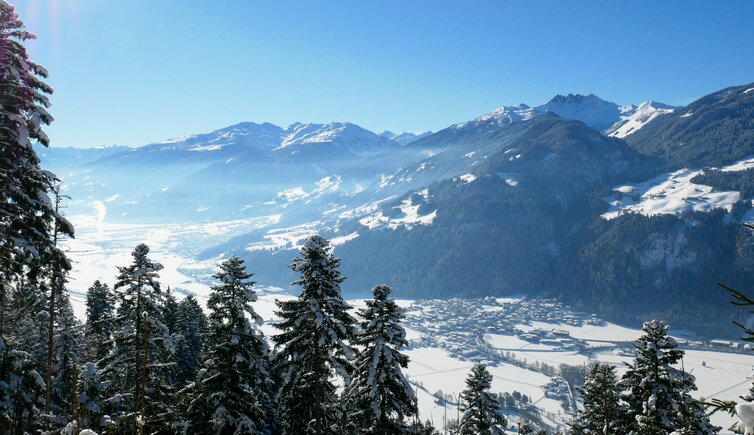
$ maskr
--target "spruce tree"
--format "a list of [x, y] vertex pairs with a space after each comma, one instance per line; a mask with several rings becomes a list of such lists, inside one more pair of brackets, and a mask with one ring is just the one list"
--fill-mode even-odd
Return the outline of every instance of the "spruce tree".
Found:
[[74, 384], [78, 375], [79, 354], [82, 348], [83, 341], [82, 326], [76, 318], [67, 293], [61, 293], [58, 298], [55, 318], [54, 345], [52, 358], [53, 364], [53, 376], [51, 382], [51, 410], [56, 416], [55, 420], [58, 424], [70, 421], [75, 413], [77, 405], [76, 401], [72, 394]]
[[44, 413], [46, 384], [44, 380], [47, 352], [47, 341], [48, 313], [44, 304], [43, 294], [34, 286], [23, 283], [16, 287], [10, 295], [11, 302], [6, 312], [7, 319], [13, 319], [6, 327], [6, 340], [0, 343], [0, 349], [3, 353], [3, 363], [8, 365], [5, 369], [7, 377], [0, 382], [0, 433], [16, 434], [33, 433], [44, 428], [43, 423], [49, 423], [49, 419]]
[[104, 386], [95, 363], [91, 362], [87, 362], [81, 369], [77, 378], [77, 405], [79, 408], [79, 415], [82, 426], [98, 431], [102, 428], [101, 422], [102, 416], [102, 407], [101, 400]]
[[10, 349], [5, 348], [4, 344], [0, 341], [0, 349], [3, 353], [7, 363], [13, 369], [8, 371], [7, 380], [0, 384], [2, 399], [0, 403], [0, 416], [2, 423], [2, 429], [0, 433], [20, 435], [30, 433], [34, 433], [42, 429], [45, 385], [41, 374], [35, 367], [35, 360], [29, 353], [21, 350], [14, 350], [21, 346], [15, 346], [14, 340], [9, 340]]
[[175, 330], [173, 334], [175, 346], [176, 374], [177, 383], [180, 387], [184, 386], [195, 379], [203, 350], [208, 329], [207, 319], [201, 307], [194, 296], [189, 295], [177, 304]]
[[587, 377], [583, 386], [577, 388], [583, 400], [584, 409], [579, 411], [570, 425], [572, 434], [595, 435], [619, 435], [623, 432], [619, 430], [623, 416], [620, 401], [621, 393], [613, 365], [596, 361], [589, 364]]
[[643, 324], [644, 334], [638, 339], [635, 345], [636, 356], [633, 364], [629, 364], [627, 369], [619, 384], [624, 391], [624, 399], [627, 404], [627, 419], [621, 430], [622, 434], [633, 431], [641, 435], [657, 435], [668, 434], [684, 427], [704, 428], [703, 434], [714, 433], [705, 430], [713, 430], [705, 419], [704, 414], [693, 411], [694, 416], [689, 416], [682, 409], [690, 404], [687, 392], [695, 389], [693, 377], [681, 370], [675, 367], [682, 359], [684, 352], [678, 348], [677, 342], [673, 338], [668, 336], [668, 326], [663, 322], [654, 320]]
[[164, 297], [164, 306], [162, 312], [162, 320], [163, 324], [167, 327], [169, 332], [172, 334], [174, 333], [176, 323], [178, 306], [178, 302], [177, 300], [171, 291], [170, 287], [167, 287]]
[[475, 364], [470, 374], [466, 380], [466, 389], [461, 393], [462, 405], [461, 409], [462, 414], [459, 426], [459, 434], [466, 435], [495, 435], [504, 433], [507, 423], [505, 416], [500, 411], [500, 404], [495, 396], [490, 392], [492, 377], [484, 364]]
[[165, 325], [161, 322], [164, 303], [164, 294], [160, 288], [158, 271], [162, 269], [161, 265], [148, 258], [149, 248], [143, 244], [139, 244], [132, 253], [133, 261], [131, 265], [119, 268], [118, 280], [114, 287], [119, 305], [113, 320], [114, 328], [113, 335], [114, 349], [106, 358], [103, 375], [108, 386], [105, 396], [106, 412], [116, 420], [124, 432], [143, 431], [147, 433], [167, 427], [172, 423], [169, 375], [173, 365], [167, 358], [172, 352], [172, 340]]
[[257, 300], [250, 274], [246, 272], [243, 259], [233, 257], [219, 265], [222, 270], [213, 277], [220, 283], [212, 287], [207, 304], [210, 311], [207, 358], [203, 364], [192, 390], [192, 398], [188, 411], [190, 421], [188, 433], [226, 435], [261, 434], [270, 433], [268, 417], [271, 407], [269, 391], [273, 388], [268, 366], [268, 348], [260, 329], [262, 320], [253, 309], [252, 302]]
[[355, 319], [348, 313], [349, 306], [342, 297], [340, 285], [344, 278], [339, 271], [339, 260], [332, 255], [329, 241], [316, 235], [307, 239], [300, 253], [289, 267], [300, 274], [300, 278], [292, 284], [301, 286], [302, 291], [298, 299], [287, 301], [277, 301], [280, 322], [274, 325], [281, 333], [272, 338], [276, 345], [275, 365], [280, 384], [277, 395], [279, 424], [281, 432], [287, 435], [304, 434], [325, 435], [343, 433], [343, 415], [336, 392], [335, 377], [339, 376], [347, 387], [350, 380], [352, 350], [348, 343], [354, 332]]
[[405, 433], [407, 427], [404, 419], [417, 414], [417, 402], [412, 387], [401, 371], [408, 366], [408, 357], [399, 351], [408, 344], [405, 331], [400, 324], [404, 312], [390, 297], [391, 288], [384, 285], [380, 285], [371, 290], [375, 298], [366, 302], [367, 308], [359, 311], [361, 322], [361, 330], [353, 340], [353, 344], [360, 348], [355, 364], [356, 370], [353, 381], [347, 393], [348, 397], [349, 422], [357, 433], [386, 435]]
[[696, 400], [689, 394], [697, 389], [694, 376], [681, 370], [676, 379], [677, 385], [681, 398], [674, 421], [675, 432], [680, 435], [710, 435], [717, 434], [721, 429], [721, 427], [714, 426], [710, 421], [709, 417], [703, 404]]
[[[68, 221], [57, 215], [55, 208], [48, 194], [52, 191], [55, 175], [40, 168], [39, 160], [32, 146], [33, 141], [49, 146], [49, 139], [41, 128], [53, 121], [46, 109], [50, 106], [48, 96], [53, 90], [41, 80], [47, 77], [47, 70], [30, 60], [24, 44], [35, 36], [27, 32], [15, 9], [4, 0], [0, 0], [0, 404], [0, 417], [7, 425], [17, 416], [21, 415], [14, 425], [0, 428], [5, 433], [32, 432], [39, 421], [36, 393], [40, 382], [45, 390], [44, 379], [38, 375], [46, 372], [46, 367], [42, 368], [51, 347], [48, 340], [49, 334], [40, 342], [45, 348], [43, 360], [39, 360], [23, 346], [23, 342], [10, 335], [10, 329], [16, 329], [21, 318], [37, 317], [38, 310], [26, 310], [29, 306], [18, 307], [11, 302], [15, 286], [39, 291], [35, 298], [41, 300], [50, 287], [51, 271], [70, 271], [70, 265], [63, 252], [55, 246], [53, 234], [57, 230], [63, 234], [72, 235], [73, 228]], [[45, 331], [51, 331], [49, 321]]]
[[115, 296], [108, 286], [96, 280], [88, 290], [86, 300], [86, 319], [85, 336], [87, 345], [86, 356], [90, 361], [96, 362], [101, 360], [108, 355], [112, 347], [111, 337], [113, 332], [113, 316], [115, 308]]
[[[39, 279], [45, 265], [56, 263], [70, 269], [64, 254], [56, 247], [52, 238], [56, 222], [63, 234], [72, 235], [73, 229], [69, 222], [55, 213], [54, 205], [48, 194], [52, 191], [55, 175], [40, 168], [38, 158], [32, 146], [32, 140], [47, 146], [50, 140], [41, 128], [54, 120], [46, 109], [50, 104], [47, 95], [52, 93], [52, 89], [40, 79], [47, 77], [47, 70], [29, 59], [24, 43], [36, 37], [27, 31], [14, 8], [5, 1], [0, 0], [0, 288], [6, 289], [12, 284], [14, 275], [27, 274], [32, 281]], [[5, 321], [0, 317], [0, 336]]]

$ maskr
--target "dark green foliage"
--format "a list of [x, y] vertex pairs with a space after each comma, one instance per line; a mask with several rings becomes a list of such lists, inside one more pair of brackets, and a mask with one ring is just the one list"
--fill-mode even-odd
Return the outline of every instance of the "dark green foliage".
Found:
[[[48, 96], [53, 90], [41, 80], [47, 77], [47, 70], [29, 59], [24, 43], [35, 36], [27, 32], [14, 7], [0, 0], [0, 362], [0, 433], [31, 433], [41, 427], [39, 392], [46, 387], [40, 384], [39, 373], [46, 373], [46, 357], [50, 355], [46, 332], [51, 332], [49, 324], [41, 328], [41, 313], [51, 289], [61, 290], [65, 273], [71, 268], [65, 255], [56, 245], [52, 234], [57, 231], [62, 235], [72, 235], [74, 228], [58, 214], [49, 195], [53, 191], [54, 175], [40, 168], [39, 161], [31, 143], [36, 140], [44, 146], [49, 145], [49, 139], [42, 129], [54, 120], [46, 109], [50, 104]], [[22, 327], [21, 322], [31, 329], [26, 330], [31, 336], [15, 335]], [[23, 293], [24, 303], [16, 305], [18, 293]], [[33, 343], [26, 342], [31, 337], [44, 338]], [[39, 351], [44, 342], [44, 352]]]
[[[46, 109], [50, 104], [47, 95], [53, 90], [40, 79], [48, 76], [46, 70], [29, 59], [23, 43], [34, 36], [26, 31], [13, 7], [2, 1], [0, 6], [0, 283], [5, 288], [23, 273], [31, 281], [37, 281], [46, 268], [69, 270], [70, 266], [64, 254], [55, 246], [51, 236], [54, 230], [56, 218], [60, 218], [59, 227], [63, 234], [72, 235], [73, 227], [56, 213], [48, 193], [53, 189], [54, 176], [39, 167], [39, 160], [31, 145], [34, 139], [46, 146], [50, 143], [42, 128], [53, 120]], [[0, 334], [2, 329], [4, 319], [0, 318]]]
[[634, 362], [629, 365], [619, 384], [626, 393], [624, 397], [627, 405], [626, 418], [621, 423], [619, 434], [633, 431], [641, 435], [657, 435], [668, 434], [676, 430], [682, 430], [686, 433], [711, 434], [717, 433], [719, 429], [712, 426], [701, 405], [691, 399], [689, 392], [696, 389], [693, 376], [677, 368], [685, 352], [677, 348], [676, 340], [668, 336], [668, 328], [666, 324], [655, 320], [644, 324], [644, 334], [635, 342], [636, 356]]
[[589, 371], [589, 367], [586, 365], [574, 365], [560, 364], [558, 370], [558, 374], [564, 379], [571, 385], [582, 385], [586, 379], [588, 375]]
[[183, 386], [195, 378], [198, 367], [203, 350], [208, 329], [207, 319], [201, 307], [194, 296], [189, 295], [178, 303], [176, 311], [176, 317], [173, 335], [175, 345], [176, 377], [179, 386]]
[[102, 416], [102, 405], [101, 405], [103, 385], [95, 364], [90, 361], [82, 366], [78, 375], [77, 396], [77, 402], [79, 409], [79, 414], [82, 425], [82, 427], [97, 431], [101, 429], [100, 421]]
[[301, 434], [325, 435], [343, 433], [343, 412], [339, 403], [333, 378], [340, 375], [347, 383], [353, 370], [350, 360], [352, 352], [348, 342], [353, 336], [355, 320], [348, 312], [349, 306], [342, 297], [339, 284], [344, 280], [338, 269], [340, 261], [331, 255], [329, 242], [320, 236], [313, 236], [306, 240], [303, 248], [290, 267], [301, 275], [293, 284], [301, 286], [302, 292], [296, 300], [278, 301], [278, 315], [282, 320], [273, 326], [282, 332], [272, 338], [277, 347], [274, 357], [276, 371], [281, 383], [277, 395], [278, 407], [278, 420], [281, 431], [286, 435]]
[[351, 342], [360, 349], [354, 364], [356, 368], [353, 381], [347, 392], [346, 405], [349, 412], [348, 419], [353, 431], [360, 434], [391, 435], [404, 434], [407, 426], [405, 420], [417, 414], [417, 400], [411, 386], [401, 371], [408, 366], [408, 357], [400, 352], [401, 348], [408, 345], [405, 335], [405, 330], [399, 325], [404, 312], [390, 297], [390, 288], [384, 285], [378, 285], [372, 291], [374, 299], [366, 302], [367, 308], [359, 310], [361, 320], [361, 330]]
[[417, 421], [411, 424], [406, 434], [417, 435], [439, 435], [440, 433], [434, 426], [431, 421], [428, 420], [424, 423]]
[[627, 137], [628, 143], [640, 152], [667, 160], [671, 168], [717, 166], [750, 156], [754, 147], [754, 92], [743, 93], [754, 84], [727, 88], [704, 97], [673, 113], [660, 116], [637, 132]]
[[98, 361], [107, 356], [112, 347], [111, 337], [113, 330], [113, 317], [115, 306], [115, 296], [108, 286], [98, 280], [87, 290], [86, 309], [86, 322], [85, 335], [88, 345], [85, 354], [90, 361]]
[[119, 268], [118, 280], [114, 287], [119, 305], [113, 320], [114, 328], [113, 334], [114, 348], [104, 361], [102, 378], [109, 383], [104, 395], [105, 413], [114, 418], [126, 432], [137, 428], [137, 417], [141, 415], [144, 406], [145, 429], [152, 431], [167, 427], [172, 423], [172, 404], [170, 380], [174, 364], [172, 357], [173, 345], [168, 329], [161, 321], [165, 299], [158, 280], [162, 265], [154, 262], [148, 257], [149, 249], [145, 244], [139, 244], [132, 253], [133, 261], [131, 265]]
[[[187, 413], [189, 420], [188, 433], [216, 434], [220, 435], [263, 434], [269, 433], [270, 413], [272, 409], [269, 393], [272, 387], [268, 366], [267, 345], [259, 328], [262, 321], [250, 304], [256, 300], [256, 294], [253, 289], [252, 275], [246, 272], [244, 261], [236, 256], [220, 264], [221, 271], [213, 276], [220, 284], [213, 286], [207, 305], [210, 310], [207, 357], [198, 373], [195, 384], [189, 389], [192, 399]], [[250, 322], [247, 315], [255, 322]]]
[[[730, 334], [733, 328], [717, 320], [721, 317], [729, 317], [734, 313], [729, 304], [711, 290], [719, 279], [738, 285], [748, 283], [753, 264], [750, 260], [754, 246], [744, 230], [721, 209], [708, 213], [694, 213], [681, 217], [667, 215], [650, 217], [639, 215], [627, 215], [610, 222], [599, 222], [597, 239], [581, 250], [576, 266], [555, 296], [561, 296], [579, 308], [588, 309], [614, 321], [636, 325], [647, 318], [662, 318], [682, 327], [710, 334]], [[681, 303], [693, 299], [693, 304]]]
[[175, 329], [177, 317], [178, 301], [172, 293], [170, 287], [168, 287], [165, 292], [164, 299], [164, 306], [162, 310], [162, 321], [165, 326], [172, 335]]
[[461, 393], [462, 407], [462, 416], [460, 421], [459, 434], [464, 435], [496, 435], [504, 433], [508, 422], [505, 417], [500, 411], [501, 406], [496, 397], [490, 392], [492, 376], [483, 364], [475, 364], [466, 381], [466, 389]]
[[754, 197], [754, 168], [750, 168], [742, 171], [729, 172], [725, 172], [718, 169], [708, 169], [691, 179], [693, 183], [705, 185], [713, 187], [717, 190], [722, 191], [736, 191], [740, 192], [742, 198], [750, 198]]
[[75, 400], [72, 394], [72, 387], [79, 369], [76, 365], [80, 363], [80, 356], [84, 342], [84, 338], [81, 325], [74, 315], [72, 306], [67, 293], [61, 293], [56, 302], [55, 326], [53, 339], [52, 372], [51, 411], [56, 415], [58, 420], [65, 422], [71, 419], [74, 413]]
[[618, 435], [622, 433], [619, 429], [624, 418], [623, 410], [620, 402], [621, 398], [621, 393], [613, 366], [606, 363], [594, 362], [589, 365], [587, 377], [583, 386], [578, 389], [583, 401], [584, 409], [579, 411], [570, 425], [573, 435]]

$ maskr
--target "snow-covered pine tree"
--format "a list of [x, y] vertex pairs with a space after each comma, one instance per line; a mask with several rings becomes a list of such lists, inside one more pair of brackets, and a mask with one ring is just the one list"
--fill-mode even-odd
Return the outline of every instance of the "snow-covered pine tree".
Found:
[[113, 334], [114, 348], [106, 358], [102, 376], [108, 385], [103, 402], [105, 413], [116, 419], [124, 433], [132, 433], [138, 429], [150, 433], [169, 426], [172, 422], [171, 408], [172, 402], [170, 397], [172, 389], [168, 381], [174, 363], [164, 360], [173, 352], [173, 343], [167, 329], [161, 320], [164, 303], [164, 294], [160, 288], [158, 271], [163, 267], [148, 257], [149, 249], [145, 244], [139, 244], [132, 253], [133, 261], [131, 265], [119, 268], [118, 280], [114, 287], [119, 305], [113, 320], [114, 329]]
[[[46, 109], [50, 104], [47, 96], [53, 90], [40, 79], [47, 77], [47, 70], [29, 59], [24, 43], [36, 37], [29, 33], [13, 7], [4, 0], [0, 0], [0, 308], [8, 304], [8, 289], [21, 274], [26, 274], [28, 280], [34, 282], [42, 279], [45, 266], [55, 264], [62, 268], [71, 269], [65, 255], [55, 246], [52, 236], [56, 221], [62, 234], [73, 235], [73, 226], [61, 216], [56, 215], [53, 204], [48, 194], [53, 187], [54, 175], [40, 168], [38, 158], [32, 146], [32, 140], [47, 146], [50, 142], [42, 127], [54, 120]], [[0, 309], [0, 338], [8, 321], [3, 316], [6, 310]], [[4, 374], [0, 368], [0, 378], [5, 380]]]
[[13, 319], [6, 326], [6, 340], [0, 343], [0, 349], [3, 353], [3, 369], [7, 376], [0, 384], [0, 433], [17, 434], [32, 433], [43, 428], [42, 422], [48, 419], [44, 417], [45, 393], [44, 373], [47, 351], [47, 341], [48, 313], [44, 305], [43, 294], [35, 287], [23, 282], [11, 293], [11, 302], [4, 312], [8, 320]]
[[722, 428], [713, 425], [710, 420], [704, 405], [690, 396], [691, 391], [697, 390], [694, 376], [684, 371], [680, 371], [675, 379], [681, 398], [681, 402], [674, 419], [675, 432], [680, 435], [710, 435], [717, 434]]
[[187, 413], [190, 420], [188, 433], [217, 434], [268, 434], [271, 430], [268, 417], [271, 411], [270, 392], [273, 386], [269, 371], [268, 347], [259, 327], [262, 323], [261, 317], [257, 315], [252, 306], [257, 299], [251, 279], [252, 274], [247, 273], [243, 260], [238, 257], [232, 257], [220, 265], [220, 272], [213, 276], [220, 283], [212, 287], [207, 305], [210, 310], [207, 357], [200, 370], [195, 383], [191, 389], [192, 397]]
[[462, 413], [459, 428], [459, 435], [496, 435], [504, 433], [508, 423], [506, 418], [500, 411], [500, 404], [495, 395], [490, 392], [492, 377], [484, 364], [475, 364], [466, 380], [466, 389], [461, 393], [462, 405], [461, 409]]
[[36, 433], [42, 429], [42, 415], [43, 411], [45, 386], [43, 377], [35, 367], [35, 361], [31, 354], [22, 350], [14, 350], [20, 348], [11, 338], [9, 341], [10, 349], [6, 349], [4, 343], [0, 341], [0, 349], [3, 353], [4, 361], [10, 368], [7, 372], [7, 378], [0, 386], [2, 388], [0, 400], [0, 433], [21, 435]]
[[[623, 398], [627, 404], [627, 418], [619, 432], [626, 433], [633, 431], [641, 435], [658, 435], [669, 434], [682, 427], [706, 427], [704, 421], [700, 420], [693, 422], [678, 412], [682, 407], [687, 405], [686, 394], [693, 387], [693, 377], [674, 366], [680, 362], [684, 354], [673, 338], [668, 336], [668, 326], [662, 321], [654, 320], [643, 324], [644, 334], [638, 338], [635, 347], [636, 357], [618, 384], [624, 391]], [[695, 414], [699, 418], [703, 418], [703, 413], [699, 415]], [[705, 434], [714, 432], [699, 432]]]
[[353, 337], [355, 320], [348, 312], [349, 306], [341, 296], [340, 283], [345, 279], [339, 272], [339, 260], [332, 255], [329, 242], [321, 236], [315, 235], [307, 239], [299, 254], [290, 266], [292, 270], [300, 273], [300, 278], [292, 284], [302, 286], [302, 291], [298, 299], [287, 301], [277, 301], [280, 322], [274, 325], [281, 333], [272, 337], [276, 345], [275, 365], [280, 384], [277, 395], [279, 429], [286, 435], [308, 434], [313, 435], [338, 434], [343, 432], [343, 413], [339, 403], [334, 380], [338, 375], [347, 387], [350, 381], [352, 350], [347, 342]]
[[91, 362], [87, 362], [80, 371], [77, 378], [78, 382], [77, 387], [77, 404], [79, 408], [79, 416], [82, 426], [97, 431], [101, 430], [102, 407], [101, 405], [103, 385], [101, 380], [95, 363]]
[[621, 394], [614, 366], [607, 363], [596, 361], [589, 365], [586, 379], [583, 386], [577, 388], [583, 400], [583, 410], [579, 410], [572, 422], [570, 423], [571, 431], [574, 435], [618, 435], [622, 433], [619, 429], [623, 416], [620, 400]]
[[174, 332], [178, 307], [178, 302], [171, 290], [170, 287], [167, 287], [164, 297], [164, 306], [162, 312], [162, 320], [163, 324], [167, 327], [169, 332], [173, 334]]
[[[9, 419], [22, 408], [9, 409], [22, 403], [34, 403], [36, 399], [29, 401], [20, 397], [15, 390], [27, 380], [35, 378], [39, 375], [34, 358], [25, 349], [18, 347], [21, 343], [9, 335], [9, 326], [14, 325], [24, 316], [37, 313], [24, 312], [10, 304], [14, 285], [20, 284], [25, 289], [43, 289], [46, 271], [53, 267], [66, 270], [71, 268], [64, 254], [55, 246], [52, 236], [57, 220], [59, 230], [66, 234], [73, 234], [73, 229], [69, 222], [57, 216], [48, 193], [52, 188], [54, 175], [41, 169], [38, 158], [32, 146], [32, 140], [47, 146], [49, 141], [42, 128], [53, 120], [46, 109], [50, 104], [47, 96], [53, 90], [41, 80], [48, 75], [44, 68], [29, 59], [24, 43], [36, 37], [29, 33], [13, 7], [4, 0], [0, 1], [0, 349], [0, 402], [6, 403], [0, 413], [0, 418]], [[4, 428], [9, 433], [32, 430], [19, 421], [12, 429]], [[26, 406], [23, 422], [39, 418]], [[24, 397], [34, 393], [35, 389], [27, 386]]]
[[[61, 182], [57, 179], [53, 179], [51, 190], [54, 196], [53, 210], [52, 249], [44, 266], [48, 281], [49, 296], [47, 300], [47, 306], [49, 321], [48, 325], [46, 375], [45, 380], [46, 390], [45, 413], [51, 421], [58, 421], [66, 416], [56, 415], [62, 411], [62, 404], [58, 403], [53, 411], [53, 399], [54, 377], [60, 377], [56, 371], [59, 367], [66, 371], [65, 363], [75, 364], [79, 349], [71, 350], [68, 346], [70, 342], [61, 345], [55, 342], [62, 332], [66, 338], [73, 337], [73, 328], [79, 333], [78, 327], [72, 327], [76, 323], [64, 287], [68, 280], [67, 275], [71, 267], [67, 259], [58, 248], [58, 244], [66, 234], [65, 226], [69, 224], [62, 218], [62, 201], [68, 196], [61, 194]], [[64, 366], [56, 365], [54, 359], [61, 356], [65, 359]], [[61, 321], [57, 318], [59, 312], [64, 315], [68, 314], [66, 310], [70, 311], [70, 317]], [[71, 380], [69, 376], [66, 380], [70, 386]], [[74, 359], [66, 359], [73, 354]], [[81, 343], [77, 340], [76, 347]], [[72, 402], [69, 396], [67, 402]], [[58, 399], [62, 398], [58, 394]]]
[[55, 416], [56, 423], [67, 422], [71, 420], [75, 413], [75, 409], [78, 405], [72, 394], [73, 386], [78, 374], [79, 354], [82, 349], [83, 340], [82, 327], [79, 321], [75, 318], [68, 294], [64, 292], [59, 294], [56, 304], [56, 318], [53, 342], [54, 344], [52, 359], [53, 363], [53, 376], [51, 384], [51, 411]]
[[409, 425], [408, 430], [404, 433], [412, 435], [439, 435], [441, 432], [437, 431], [433, 424], [430, 420], [423, 423], [419, 421], [415, 421]]
[[115, 308], [115, 295], [110, 289], [108, 285], [96, 280], [88, 290], [86, 300], [86, 323], [85, 327], [86, 351], [85, 355], [88, 361], [96, 362], [101, 360], [108, 355], [112, 347], [111, 336], [113, 332], [113, 316]]
[[407, 428], [405, 419], [417, 414], [417, 401], [412, 387], [403, 374], [401, 369], [407, 367], [409, 357], [399, 352], [407, 343], [405, 331], [400, 324], [404, 312], [390, 297], [391, 289], [385, 285], [378, 285], [372, 291], [374, 299], [366, 302], [367, 307], [359, 311], [361, 322], [361, 330], [354, 338], [352, 344], [359, 347], [359, 352], [355, 362], [356, 369], [353, 380], [347, 392], [348, 422], [354, 433], [388, 435], [405, 433]]
[[201, 307], [194, 296], [189, 295], [178, 303], [176, 313], [175, 330], [173, 334], [175, 346], [176, 372], [176, 378], [179, 388], [184, 386], [195, 379], [205, 344], [205, 340], [208, 329], [207, 319]]

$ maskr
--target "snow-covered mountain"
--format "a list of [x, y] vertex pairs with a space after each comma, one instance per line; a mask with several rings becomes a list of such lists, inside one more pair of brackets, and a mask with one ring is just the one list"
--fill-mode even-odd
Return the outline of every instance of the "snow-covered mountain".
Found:
[[706, 166], [723, 166], [754, 155], [754, 88], [754, 83], [723, 89], [701, 98], [682, 108], [665, 115], [659, 116], [635, 133], [626, 137], [626, 141], [642, 153], [660, 158], [671, 163], [669, 169], [679, 169], [684, 167], [699, 168]]
[[138, 151], [142, 152], [147, 151], [167, 153], [173, 151], [188, 151], [202, 153], [224, 151], [237, 151], [241, 149], [254, 149], [259, 151], [266, 152], [278, 145], [284, 135], [284, 130], [278, 126], [268, 123], [259, 124], [251, 122], [244, 122], [204, 134], [196, 134], [162, 141], [142, 147]]
[[622, 138], [640, 129], [659, 115], [672, 112], [675, 107], [652, 101], [645, 102], [637, 106], [632, 104], [621, 106], [592, 95], [569, 94], [565, 96], [558, 95], [542, 105], [533, 107], [523, 104], [516, 106], [505, 106], [492, 111], [473, 120], [453, 125], [457, 129], [487, 129], [496, 128], [503, 125], [526, 121], [538, 115], [549, 112], [554, 113], [563, 118], [577, 120], [596, 130], [614, 137]]
[[636, 132], [660, 115], [671, 113], [678, 108], [653, 101], [647, 101], [637, 106], [633, 105], [624, 106], [620, 108], [620, 120], [614, 123], [605, 133], [613, 137], [623, 138]]
[[420, 133], [405, 132], [399, 133], [394, 133], [388, 130], [384, 130], [380, 135], [387, 138], [392, 140], [402, 145], [407, 145], [418, 140], [428, 136], [432, 134], [431, 130]]
[[[416, 297], [500, 295], [522, 293], [557, 295], [576, 305], [600, 302], [600, 315], [635, 324], [650, 312], [684, 326], [695, 326], [676, 303], [689, 297], [706, 298], [709, 277], [721, 278], [722, 262], [733, 266], [726, 274], [728, 284], [742, 283], [749, 267], [746, 238], [737, 234], [736, 222], [750, 218], [754, 169], [726, 170], [754, 155], [752, 97], [749, 86], [724, 90], [677, 110], [654, 102], [620, 108], [593, 95], [557, 97], [539, 108], [522, 105], [502, 108], [400, 145], [399, 135], [374, 133], [350, 123], [302, 124], [280, 127], [269, 124], [242, 123], [212, 132], [158, 142], [140, 148], [81, 151], [43, 150], [46, 165], [62, 176], [73, 201], [68, 212], [114, 223], [191, 225], [212, 222], [233, 222], [233, 236], [212, 244], [209, 238], [199, 255], [204, 261], [238, 252], [258, 267], [257, 278], [265, 284], [285, 286], [291, 280], [283, 263], [305, 237], [317, 232], [333, 239], [349, 278], [344, 288], [351, 293], [366, 290], [378, 280], [394, 285], [402, 295]], [[706, 301], [708, 311], [728, 315], [728, 304]], [[658, 302], [654, 296], [661, 288], [669, 296]], [[714, 234], [717, 240], [712, 245], [704, 234]], [[602, 125], [616, 126], [603, 134]], [[610, 299], [599, 292], [610, 288]]]
[[579, 120], [585, 123], [586, 125], [599, 131], [604, 131], [609, 128], [620, 119], [621, 112], [620, 106], [612, 102], [605, 101], [593, 94], [584, 95], [576, 94], [569, 94], [565, 96], [558, 95], [542, 105], [536, 107], [537, 112], [553, 112], [564, 118]]
[[396, 146], [397, 143], [388, 138], [381, 136], [352, 123], [334, 122], [326, 124], [305, 124], [299, 123], [293, 124], [285, 129], [280, 143], [273, 150], [279, 154], [290, 155], [305, 155], [310, 156], [334, 155], [340, 157], [345, 154], [364, 156], [384, 152]]
[[525, 104], [521, 104], [517, 106], [504, 106], [485, 114], [473, 120], [456, 124], [451, 127], [460, 130], [491, 130], [507, 124], [511, 124], [528, 120], [540, 113], [536, 109], [532, 108]]

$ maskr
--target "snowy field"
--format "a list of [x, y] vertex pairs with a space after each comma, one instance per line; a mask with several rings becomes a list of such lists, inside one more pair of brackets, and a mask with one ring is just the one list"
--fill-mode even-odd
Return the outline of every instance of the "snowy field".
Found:
[[[405, 374], [415, 387], [423, 420], [430, 419], [441, 429], [444, 418], [453, 419], [457, 416], [456, 399], [445, 402], [437, 398], [441, 396], [457, 398], [472, 365], [476, 362], [486, 362], [493, 377], [493, 390], [497, 392], [520, 392], [530, 397], [533, 404], [541, 410], [542, 419], [550, 425], [561, 425], [569, 419], [562, 398], [548, 397], [546, 386], [555, 380], [538, 368], [544, 365], [557, 367], [561, 364], [580, 365], [595, 359], [616, 364], [620, 373], [631, 359], [631, 342], [641, 334], [639, 330], [608, 323], [588, 324], [584, 321], [566, 323], [557, 319], [579, 316], [558, 303], [514, 297], [478, 300], [424, 301], [400, 300], [400, 305], [406, 308], [407, 337], [412, 345], [407, 351], [411, 361]], [[203, 248], [216, 245], [236, 235], [275, 224], [278, 216], [268, 216], [262, 218], [197, 225], [117, 225], [73, 217], [77, 230], [77, 238], [64, 242], [74, 266], [69, 286], [76, 313], [81, 319], [85, 315], [84, 299], [86, 290], [96, 278], [113, 285], [118, 267], [129, 264], [131, 251], [139, 242], [147, 243], [152, 249], [150, 257], [166, 267], [160, 274], [162, 284], [177, 290], [175, 295], [195, 294], [202, 303], [206, 300], [219, 257], [202, 263], [193, 258]], [[699, 390], [696, 397], [734, 399], [747, 391], [754, 366], [754, 352], [735, 353], [703, 347], [686, 349], [684, 368], [696, 377]], [[275, 334], [275, 300], [294, 297], [275, 287], [258, 287], [260, 297], [255, 307], [266, 322], [262, 331], [268, 335]], [[522, 339], [522, 334], [553, 332], [567, 336], [571, 344], [554, 342], [538, 343]], [[714, 415], [713, 422], [727, 428], [734, 420], [724, 415]], [[363, 305], [363, 301], [353, 300], [355, 310]], [[518, 415], [509, 415], [509, 420], [516, 421]]]

